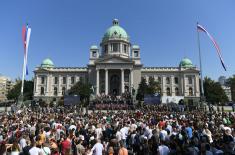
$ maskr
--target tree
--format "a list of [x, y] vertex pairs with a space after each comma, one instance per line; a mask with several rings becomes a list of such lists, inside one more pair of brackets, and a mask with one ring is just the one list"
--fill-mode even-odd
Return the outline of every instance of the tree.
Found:
[[137, 100], [142, 101], [140, 100], [144, 100], [144, 95], [147, 94], [152, 95], [160, 91], [160, 86], [159, 82], [156, 82], [153, 77], [151, 77], [149, 78], [149, 82], [147, 85], [146, 81], [147, 80], [143, 78], [140, 83], [139, 86], [137, 93], [137, 97], [136, 95]]
[[72, 86], [70, 90], [68, 91], [69, 95], [80, 95], [80, 99], [83, 103], [87, 103], [87, 104], [89, 103], [89, 99], [92, 92], [91, 86], [92, 88], [91, 84], [90, 84], [86, 81], [80, 81], [78, 82], [73, 86]]
[[140, 83], [138, 88], [137, 93], [136, 99], [140, 101], [142, 101], [144, 98], [144, 94], [145, 94], [148, 87], [146, 81], [147, 80], [143, 78]]
[[219, 82], [216, 82], [211, 79], [207, 77], [206, 76], [203, 83], [204, 85], [204, 92], [206, 99], [207, 102], [214, 104], [222, 103], [222, 104], [226, 102], [228, 102], [228, 97], [226, 95]]
[[148, 94], [152, 95], [160, 91], [160, 86], [159, 82], [155, 81], [156, 80], [152, 77], [150, 77], [149, 80], [149, 84], [147, 85], [146, 94]]
[[[19, 96], [20, 96], [21, 91], [21, 87], [22, 83], [21, 80], [17, 79], [19, 80], [16, 80], [16, 83], [12, 89], [10, 90], [9, 91], [7, 95], [8, 100], [15, 100], [17, 101]], [[24, 82], [24, 100], [32, 100], [33, 98], [33, 94], [34, 82], [31, 80], [27, 81], [26, 79]]]
[[231, 88], [231, 90], [232, 100], [235, 101], [235, 75], [232, 76], [234, 77], [230, 77], [227, 82], [226, 84]]

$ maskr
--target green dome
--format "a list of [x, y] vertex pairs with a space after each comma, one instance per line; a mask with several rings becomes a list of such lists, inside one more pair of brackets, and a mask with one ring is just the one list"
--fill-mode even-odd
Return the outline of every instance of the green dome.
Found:
[[92, 49], [97, 49], [99, 48], [95, 45], [93, 45], [89, 48]]
[[179, 66], [182, 67], [188, 68], [193, 67], [192, 61], [191, 60], [187, 58], [183, 58], [181, 61]]
[[51, 59], [47, 58], [48, 59], [44, 59], [41, 65], [42, 68], [50, 68], [54, 67], [54, 64]]
[[134, 49], [138, 49], [141, 48], [137, 45], [133, 45], [132, 48]]
[[125, 30], [121, 27], [120, 28], [119, 23], [117, 19], [114, 19], [113, 22], [113, 26], [112, 26], [106, 30], [105, 34], [104, 35], [103, 40], [106, 40], [112, 38], [121, 38], [127, 40], [129, 39], [129, 37]]

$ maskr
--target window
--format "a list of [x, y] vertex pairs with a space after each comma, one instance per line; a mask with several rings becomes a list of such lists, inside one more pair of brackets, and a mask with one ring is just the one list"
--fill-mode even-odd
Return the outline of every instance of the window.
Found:
[[158, 82], [161, 83], [161, 77], [158, 77]]
[[58, 84], [58, 77], [54, 77], [54, 84]]
[[175, 96], [179, 96], [179, 90], [176, 86], [175, 91]]
[[129, 74], [125, 74], [124, 72], [124, 81], [127, 82], [129, 81]]
[[66, 88], [64, 86], [62, 89], [62, 95], [65, 95], [65, 92]]
[[92, 51], [92, 57], [97, 57], [97, 52], [96, 51]]
[[134, 51], [134, 57], [139, 57], [138, 51]]
[[112, 51], [114, 52], [118, 52], [119, 48], [118, 46], [120, 45], [117, 43], [113, 43], [112, 46]]
[[178, 77], [174, 77], [174, 83], [177, 84], [178, 84]]
[[71, 84], [74, 84], [75, 82], [75, 77], [71, 77]]
[[45, 77], [42, 76], [41, 79], [41, 84], [44, 84], [45, 82]]
[[66, 84], [66, 77], [63, 77], [63, 84]]
[[189, 96], [193, 96], [193, 91], [192, 87], [189, 87]]
[[166, 84], [170, 84], [170, 78], [168, 77], [166, 77]]
[[190, 75], [188, 78], [188, 84], [192, 84], [192, 77]]
[[108, 45], [105, 45], [104, 48], [104, 53], [108, 53]]
[[54, 87], [54, 96], [57, 96], [57, 91], [58, 91], [57, 87]]
[[167, 96], [171, 96], [171, 92], [169, 86], [166, 90]]
[[41, 87], [40, 92], [41, 95], [44, 95], [44, 87]]
[[127, 53], [127, 44], [126, 46], [124, 43], [123, 48], [124, 53]]

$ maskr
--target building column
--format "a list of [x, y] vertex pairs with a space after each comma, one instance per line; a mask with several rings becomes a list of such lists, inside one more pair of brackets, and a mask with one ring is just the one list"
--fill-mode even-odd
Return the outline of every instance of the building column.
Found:
[[70, 78], [68, 74], [66, 77], [66, 92], [70, 89], [69, 87], [70, 83], [69, 80]]
[[105, 94], [108, 95], [108, 69], [105, 69]]
[[46, 96], [49, 96], [49, 90], [50, 92], [49, 87], [49, 80], [50, 76], [49, 78], [50, 75], [48, 73], [46, 80], [46, 93], [45, 91]]
[[171, 96], [176, 96], [175, 93], [175, 88], [174, 90], [175, 86], [174, 88], [175, 82], [174, 84], [175, 80], [174, 82], [174, 76], [172, 74], [171, 79], [171, 83], [170, 81], [171, 85]]
[[121, 93], [124, 93], [124, 69], [121, 69]]
[[133, 81], [133, 69], [130, 69], [130, 91], [132, 95], [132, 88], [134, 88]]
[[38, 82], [37, 84], [38, 78], [37, 74], [34, 79], [34, 95], [37, 94], [37, 88]]
[[195, 83], [196, 91], [196, 96], [199, 97], [200, 95], [200, 85], [199, 76], [197, 74], [195, 77], [196, 85]]
[[99, 69], [97, 69], [96, 78], [96, 95], [99, 95]]

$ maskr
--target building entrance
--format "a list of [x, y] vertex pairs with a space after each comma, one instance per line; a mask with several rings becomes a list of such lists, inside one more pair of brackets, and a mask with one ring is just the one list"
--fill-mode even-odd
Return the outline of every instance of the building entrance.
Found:
[[119, 76], [116, 74], [115, 74], [111, 76], [110, 81], [110, 92], [112, 95], [116, 95], [115, 96], [120, 94], [120, 76]]

